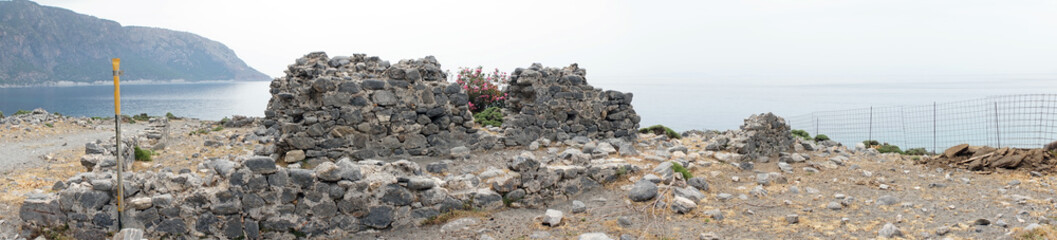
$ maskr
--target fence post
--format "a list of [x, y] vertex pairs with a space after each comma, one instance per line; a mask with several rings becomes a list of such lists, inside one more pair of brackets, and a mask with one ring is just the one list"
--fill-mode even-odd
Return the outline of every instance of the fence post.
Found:
[[937, 104], [938, 103], [934, 102], [933, 109], [933, 153], [937, 153], [937, 129], [936, 131], [937, 123]]
[[868, 135], [868, 139], [866, 140], [873, 140], [872, 135], [872, 120], [873, 110], [872, 106], [870, 107], [869, 118]]
[[905, 110], [903, 106], [900, 106], [900, 120], [901, 120], [900, 124], [902, 129], [903, 143], [902, 145], [907, 147], [908, 149], [910, 145], [907, 139], [907, 135], [905, 119]]
[[819, 133], [819, 121], [818, 117], [814, 117], [815, 121], [815, 135], [818, 135]]
[[996, 134], [997, 148], [1001, 148], [1000, 128], [998, 116], [999, 116], [998, 111], [997, 102], [994, 102], [995, 120], [995, 128]]

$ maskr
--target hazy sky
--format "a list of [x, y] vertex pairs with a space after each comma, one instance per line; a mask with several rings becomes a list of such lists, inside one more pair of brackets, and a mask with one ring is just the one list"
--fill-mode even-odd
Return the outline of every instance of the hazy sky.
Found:
[[326, 51], [330, 56], [364, 53], [392, 61], [435, 55], [446, 70], [478, 65], [508, 71], [537, 62], [556, 67], [575, 62], [588, 69], [588, 79], [723, 82], [739, 81], [772, 84], [807, 84], [858, 81], [911, 81], [917, 79], [959, 79], [963, 76], [1057, 77], [1057, 1], [895, 0], [873, 1], [752, 0], [744, 1], [345, 1], [195, 0], [167, 1], [119, 0], [40, 0], [43, 5], [56, 6], [130, 25], [158, 27], [195, 33], [226, 44], [251, 66], [273, 77], [281, 76], [287, 65], [310, 51]]

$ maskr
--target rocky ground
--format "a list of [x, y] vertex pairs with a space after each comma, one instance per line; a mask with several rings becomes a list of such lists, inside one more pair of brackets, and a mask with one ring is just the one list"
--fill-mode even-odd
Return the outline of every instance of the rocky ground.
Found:
[[[914, 239], [1011, 239], [1026, 236], [1022, 229], [1040, 223], [1049, 228], [1057, 216], [1054, 187], [1057, 181], [1053, 176], [1033, 176], [1027, 172], [1003, 171], [985, 175], [959, 169], [932, 168], [918, 164], [910, 157], [888, 154], [817, 151], [800, 153], [811, 159], [800, 163], [790, 163], [788, 172], [782, 170], [776, 162], [755, 164], [751, 170], [704, 155], [689, 168], [693, 176], [707, 178], [708, 188], [694, 208], [683, 214], [676, 213], [671, 207], [655, 206], [658, 201], [634, 202], [628, 198], [634, 183], [648, 175], [663, 175], [652, 171], [626, 176], [620, 181], [569, 200], [553, 202], [549, 208], [563, 212], [562, 222], [554, 227], [543, 225], [546, 209], [515, 209], [492, 212], [465, 212], [466, 217], [452, 216], [449, 221], [414, 229], [400, 229], [353, 237], [365, 239], [426, 239], [436, 236], [454, 239], [576, 239], [584, 233], [601, 232], [614, 239], [709, 239], [711, 235], [718, 239], [871, 239], [881, 236]], [[648, 149], [642, 156], [624, 158], [649, 170], [662, 162], [654, 161], [666, 149]], [[676, 181], [671, 184], [657, 184], [662, 201], [668, 201], [675, 191], [687, 183]], [[700, 139], [690, 138], [677, 141], [691, 152], [700, 151]], [[473, 158], [466, 165], [473, 166], [487, 162], [488, 158]]]
[[[711, 138], [698, 134], [675, 140], [648, 134], [639, 137], [638, 155], [622, 156], [615, 152], [600, 158], [624, 161], [640, 167], [642, 171], [622, 173], [616, 181], [571, 198], [551, 201], [546, 208], [521, 208], [516, 204], [497, 210], [466, 210], [443, 215], [412, 227], [382, 230], [374, 230], [350, 236], [322, 236], [326, 239], [605, 239], [590, 236], [604, 236], [613, 239], [863, 239], [886, 238], [929, 239], [1054, 239], [1057, 210], [1056, 175], [1051, 172], [1004, 170], [977, 172], [928, 164], [928, 159], [835, 147], [818, 146], [814, 151], [800, 149], [781, 158], [753, 164], [740, 164], [727, 152], [707, 150]], [[0, 123], [0, 146], [4, 155], [0, 162], [0, 176], [6, 179], [0, 187], [0, 239], [17, 238], [18, 206], [29, 193], [50, 190], [50, 184], [86, 170], [79, 162], [85, 151], [85, 143], [110, 137], [112, 122], [79, 118], [55, 118], [33, 123]], [[133, 171], [188, 170], [195, 173], [203, 159], [222, 158], [232, 159], [259, 151], [266, 146], [250, 138], [255, 127], [219, 128], [216, 122], [187, 119], [168, 122], [172, 139], [163, 150], [156, 151], [152, 162], [136, 162]], [[410, 159], [424, 167], [440, 161], [448, 165], [447, 170], [430, 174], [442, 180], [451, 175], [473, 175], [481, 179], [506, 171], [509, 159], [527, 151], [540, 158], [560, 158], [571, 149], [586, 152], [601, 146], [593, 144], [544, 144], [527, 147], [475, 153], [465, 160], [425, 157]], [[691, 178], [687, 179], [672, 171], [670, 160], [684, 164]], [[130, 134], [147, 128], [147, 123], [122, 125]]]
[[[55, 181], [64, 180], [86, 171], [80, 161], [86, 154], [86, 144], [97, 140], [112, 139], [114, 135], [114, 119], [101, 119], [64, 117], [44, 112], [22, 116], [9, 116], [0, 123], [0, 176], [4, 181], [0, 182], [0, 239], [16, 239], [20, 222], [18, 211], [20, 206], [27, 196], [33, 193], [49, 191]], [[151, 162], [135, 162], [131, 169], [135, 171], [157, 171], [164, 168], [197, 170], [198, 164], [202, 159], [240, 155], [253, 150], [253, 145], [237, 143], [231, 138], [236, 135], [246, 135], [254, 129], [246, 128], [216, 129], [217, 123], [213, 121], [202, 121], [194, 119], [180, 119], [169, 122], [175, 140], [167, 148], [155, 151]], [[142, 134], [149, 124], [143, 121], [138, 122], [126, 122], [122, 124], [122, 135], [126, 138]], [[211, 147], [205, 146], [205, 141], [224, 142], [224, 145]], [[11, 121], [17, 117], [20, 121]]]

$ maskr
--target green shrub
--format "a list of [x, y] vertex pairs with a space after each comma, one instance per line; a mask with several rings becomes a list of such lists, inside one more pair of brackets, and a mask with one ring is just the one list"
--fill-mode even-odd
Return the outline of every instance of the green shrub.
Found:
[[17, 111], [13, 114], [11, 115], [14, 116], [28, 114], [33, 113], [30, 111], [23, 110], [19, 110]]
[[674, 172], [681, 173], [683, 177], [684, 181], [685, 180], [692, 178], [693, 176], [686, 168], [679, 163], [673, 161], [672, 164], [673, 164], [671, 168], [672, 168]]
[[890, 145], [886, 143], [877, 148], [878, 152], [883, 153], [897, 153], [904, 154], [904, 153], [898, 146], [894, 145]]
[[231, 120], [227, 117], [224, 117], [224, 118], [220, 120], [219, 124], [222, 125], [223, 125], [229, 122]]
[[54, 128], [54, 125], [51, 123], [45, 123], [44, 125], [49, 128]]
[[671, 139], [680, 139], [681, 135], [669, 128], [662, 125], [654, 125], [649, 127], [640, 129], [639, 132], [642, 133], [652, 133], [658, 135], [664, 135]]
[[224, 129], [223, 126], [217, 126], [211, 130], [215, 132], [219, 131], [222, 131]]
[[60, 117], [63, 116], [62, 114], [58, 112], [54, 112], [53, 115], [60, 116]]
[[132, 119], [138, 121], [147, 121], [149, 120], [149, 116], [145, 113], [143, 113], [136, 115], [132, 116]]
[[143, 161], [147, 162], [152, 161], [152, 156], [153, 152], [150, 150], [145, 149], [141, 149], [139, 146], [135, 146], [134, 149], [135, 160], [138, 161]]
[[479, 113], [473, 114], [474, 122], [483, 126], [491, 126], [500, 127], [503, 122], [503, 115], [501, 109], [498, 107], [490, 107]]
[[177, 117], [173, 114], [171, 112], [167, 112], [165, 116], [166, 116], [167, 119], [172, 120], [177, 119]]
[[804, 130], [799, 129], [795, 129], [791, 131], [791, 132], [793, 136], [803, 139], [811, 139], [810, 134]]
[[815, 136], [814, 141], [818, 142], [823, 141], [827, 141], [831, 139], [826, 135], [824, 134], [819, 134]]
[[617, 169], [617, 176], [622, 176], [626, 174], [627, 174], [628, 171], [626, 166], [621, 166], [621, 167]]
[[924, 148], [912, 148], [906, 150], [905, 154], [910, 155], [924, 155], [928, 154], [928, 151]]
[[873, 146], [876, 146], [881, 145], [878, 141], [874, 140], [866, 140], [862, 142], [867, 148], [869, 148]]
[[4, 118], [4, 114], [1, 110], [0, 113], [0, 118]]

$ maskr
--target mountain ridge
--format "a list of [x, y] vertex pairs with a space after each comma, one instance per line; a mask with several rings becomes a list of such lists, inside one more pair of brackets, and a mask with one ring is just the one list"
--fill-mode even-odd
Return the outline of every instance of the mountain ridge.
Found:
[[111, 77], [110, 58], [122, 58], [123, 79], [134, 80], [181, 80], [192, 81], [215, 80], [234, 80], [241, 81], [270, 80], [270, 77], [248, 66], [229, 48], [223, 44], [191, 33], [151, 27], [133, 26], [123, 26], [118, 22], [77, 13], [67, 9], [42, 5], [26, 0], [0, 1], [0, 85], [44, 85], [57, 82], [87, 83], [106, 80]]

